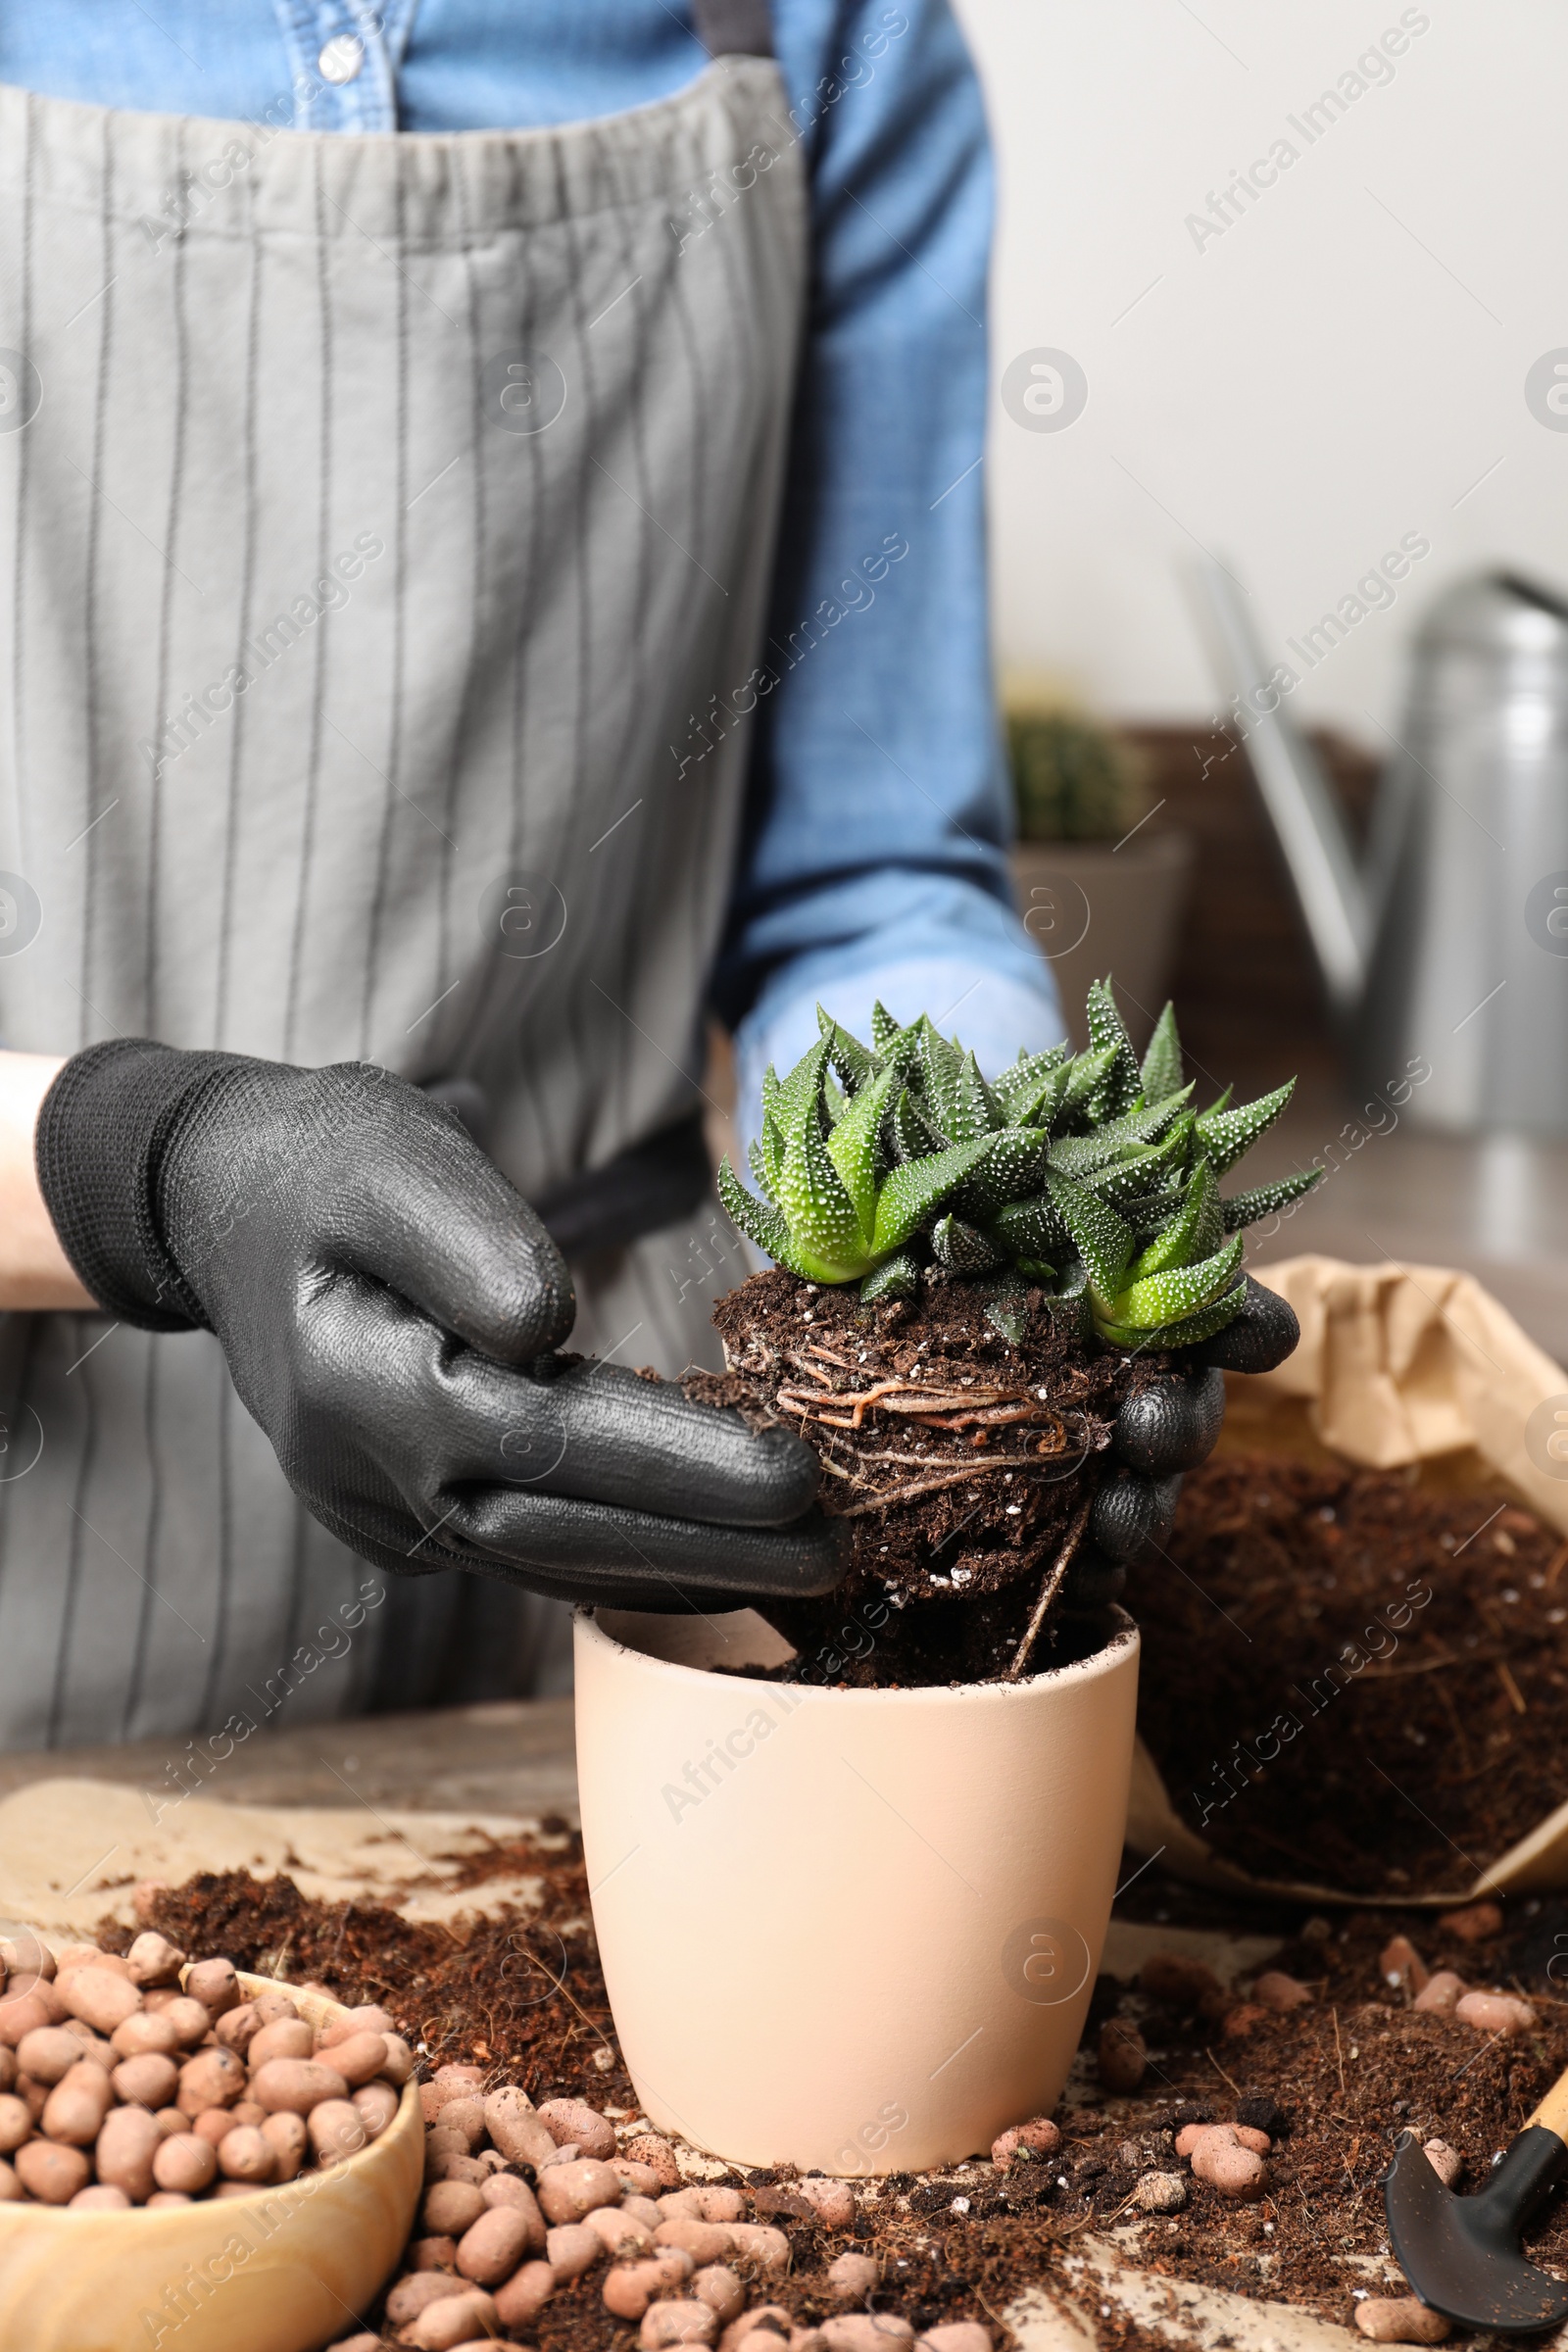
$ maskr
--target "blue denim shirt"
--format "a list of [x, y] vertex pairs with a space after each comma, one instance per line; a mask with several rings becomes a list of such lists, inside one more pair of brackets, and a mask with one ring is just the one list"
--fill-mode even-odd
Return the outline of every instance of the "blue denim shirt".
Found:
[[[993, 195], [979, 90], [947, 0], [773, 0], [776, 51], [807, 152], [812, 196], [812, 285], [769, 635], [779, 649], [807, 648], [758, 713], [746, 838], [711, 1002], [738, 1032], [744, 1126], [754, 1125], [760, 1069], [769, 1058], [786, 1068], [816, 1037], [815, 1001], [863, 1033], [875, 995], [901, 1019], [925, 1009], [996, 1066], [1061, 1034], [1050, 973], [1012, 914], [1005, 863], [1007, 806], [995, 716], [987, 624], [982, 459], [987, 398], [986, 278]], [[391, 0], [378, 13], [330, 0], [55, 0], [0, 13], [0, 80], [78, 101], [346, 134], [536, 126], [612, 113], [662, 98], [698, 75], [706, 58], [680, 0]]]

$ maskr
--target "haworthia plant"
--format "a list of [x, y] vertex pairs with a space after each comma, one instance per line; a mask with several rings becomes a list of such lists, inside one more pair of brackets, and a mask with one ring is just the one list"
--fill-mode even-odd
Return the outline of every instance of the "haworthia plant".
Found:
[[1140, 1063], [1106, 980], [1090, 987], [1087, 1052], [1025, 1053], [990, 1085], [956, 1038], [945, 1039], [927, 1017], [902, 1027], [877, 1004], [869, 1049], [818, 1010], [822, 1039], [781, 1081], [770, 1067], [763, 1080], [763, 1130], [749, 1156], [761, 1199], [745, 1189], [726, 1158], [719, 1167], [719, 1194], [735, 1224], [776, 1262], [812, 1283], [858, 1283], [864, 1299], [909, 1295], [931, 1263], [961, 1277], [1023, 1277], [1045, 1289], [1108, 1346], [1173, 1348], [1213, 1336], [1241, 1309], [1241, 1228], [1298, 1200], [1323, 1174], [1316, 1166], [1226, 1200], [1217, 1181], [1281, 1114], [1295, 1082], [1250, 1104], [1231, 1106], [1229, 1091], [1205, 1111], [1193, 1111], [1173, 1010], [1167, 1004]]

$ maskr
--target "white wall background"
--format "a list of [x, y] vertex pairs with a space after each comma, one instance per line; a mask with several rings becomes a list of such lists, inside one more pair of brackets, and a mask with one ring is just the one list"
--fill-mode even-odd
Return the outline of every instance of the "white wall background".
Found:
[[[1179, 568], [1199, 545], [1226, 557], [1251, 593], [1264, 643], [1278, 654], [1408, 531], [1432, 541], [1391, 609], [1373, 612], [1302, 682], [1295, 710], [1386, 749], [1378, 724], [1396, 725], [1403, 653], [1420, 611], [1446, 578], [1500, 560], [1568, 587], [1568, 433], [1543, 426], [1525, 405], [1524, 376], [1541, 354], [1568, 344], [1568, 12], [1554, 0], [1421, 0], [1428, 27], [1311, 147], [1289, 124], [1402, 17], [1403, 0], [958, 0], [987, 90], [1002, 175], [993, 329], [994, 380], [1027, 348], [1064, 348], [1088, 374], [1088, 408], [1066, 430], [1024, 430], [993, 396], [991, 480], [1000, 660], [1064, 673], [1098, 706], [1123, 717], [1206, 713], [1217, 701]], [[1198, 249], [1185, 219], [1283, 135], [1300, 153], [1238, 221]]]

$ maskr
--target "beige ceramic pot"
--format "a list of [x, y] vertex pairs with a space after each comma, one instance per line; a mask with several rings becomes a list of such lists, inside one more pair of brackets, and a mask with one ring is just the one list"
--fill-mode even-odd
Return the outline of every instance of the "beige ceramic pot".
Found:
[[791, 1654], [778, 1636], [750, 1611], [716, 1618], [579, 1614], [576, 1621], [576, 1727], [582, 1823], [596, 1930], [619, 2042], [642, 2105], [655, 2123], [730, 2161], [850, 2175], [926, 2169], [985, 2151], [1001, 2129], [1054, 2106], [1077, 2044], [1102, 1949], [1122, 1843], [1134, 1734], [1139, 1637], [1122, 1613], [1112, 1643], [1091, 1659], [1014, 1684], [867, 1692], [779, 1685], [744, 1673]]
[[[376, 2141], [328, 2170], [307, 2172], [291, 2183], [239, 2197], [154, 2211], [81, 2212], [22, 2203], [0, 2203], [0, 2342], [21, 2352], [315, 2352], [348, 2330], [393, 2269], [409, 2235], [422, 2180], [425, 2133], [416, 2083], [410, 2081], [393, 2123]], [[338, 2003], [288, 1986], [303, 2015], [316, 2024], [338, 2012]], [[240, 1976], [247, 1993], [277, 1988], [271, 1980]]]

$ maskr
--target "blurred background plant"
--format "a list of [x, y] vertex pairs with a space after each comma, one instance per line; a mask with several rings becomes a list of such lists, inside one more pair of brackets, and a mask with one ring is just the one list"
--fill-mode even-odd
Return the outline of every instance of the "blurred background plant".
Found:
[[1031, 842], [1117, 842], [1137, 825], [1150, 808], [1147, 760], [1132, 743], [1077, 705], [1069, 693], [1045, 678], [1021, 676], [1004, 683], [1004, 721], [1020, 839]]

